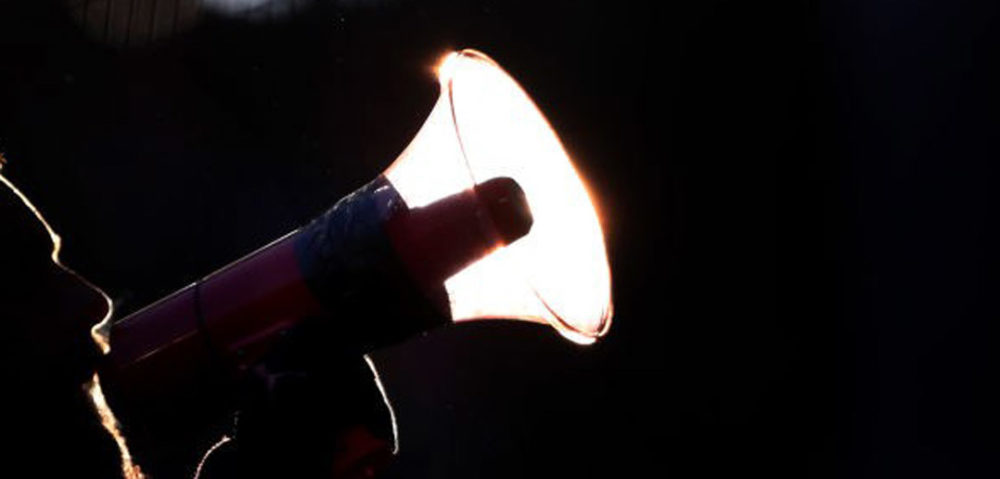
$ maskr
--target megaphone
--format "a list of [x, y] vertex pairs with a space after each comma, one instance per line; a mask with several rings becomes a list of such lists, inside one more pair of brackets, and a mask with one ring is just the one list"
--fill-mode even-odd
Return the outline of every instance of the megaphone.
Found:
[[172, 413], [183, 404], [203, 404], [203, 408], [182, 407], [183, 411], [209, 410], [228, 401], [232, 384], [288, 331], [310, 317], [331, 323], [330, 347], [359, 353], [396, 342], [431, 328], [452, 322], [494, 318], [516, 319], [548, 324], [569, 340], [588, 345], [607, 332], [612, 318], [611, 279], [599, 218], [586, 189], [552, 127], [518, 83], [488, 56], [469, 49], [449, 54], [436, 69], [442, 93], [419, 133], [382, 175], [347, 196], [309, 224], [112, 325], [100, 378], [129, 435], [154, 435], [185, 426]]

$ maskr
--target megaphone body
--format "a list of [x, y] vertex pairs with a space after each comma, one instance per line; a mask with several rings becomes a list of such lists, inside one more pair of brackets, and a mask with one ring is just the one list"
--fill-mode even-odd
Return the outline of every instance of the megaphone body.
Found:
[[100, 378], [131, 442], [173, 436], [231, 406], [237, 383], [281, 338], [304, 321], [327, 321], [329, 350], [360, 354], [449, 322], [488, 318], [514, 318], [550, 324], [566, 337], [584, 344], [606, 333], [611, 318], [610, 275], [596, 211], [552, 128], [517, 83], [491, 60], [478, 52], [466, 50], [451, 54], [438, 69], [443, 93], [418, 135], [384, 174], [347, 196], [309, 224], [112, 325]]

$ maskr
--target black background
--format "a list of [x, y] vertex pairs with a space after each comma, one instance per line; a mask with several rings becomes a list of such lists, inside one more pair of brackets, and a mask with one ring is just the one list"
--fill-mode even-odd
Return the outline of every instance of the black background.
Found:
[[4, 170], [38, 205], [65, 239], [64, 261], [110, 293], [122, 313], [136, 309], [298, 226], [385, 168], [416, 132], [438, 93], [430, 68], [447, 49], [471, 47], [487, 52], [521, 81], [557, 128], [600, 205], [614, 275], [615, 323], [608, 337], [591, 348], [571, 345], [546, 328], [506, 321], [445, 328], [374, 355], [399, 415], [402, 451], [387, 477], [712, 477], [755, 474], [782, 477], [989, 477], [996, 474], [998, 398], [994, 391], [998, 276], [997, 179], [1000, 68], [997, 7], [987, 2], [866, 2], [635, 2], [392, 2], [346, 8], [324, 3], [281, 22], [251, 23], [208, 16], [193, 30], [143, 48], [113, 48], [87, 39], [60, 8], [41, 2], [3, 2], [0, 19], [0, 149], [9, 160]]

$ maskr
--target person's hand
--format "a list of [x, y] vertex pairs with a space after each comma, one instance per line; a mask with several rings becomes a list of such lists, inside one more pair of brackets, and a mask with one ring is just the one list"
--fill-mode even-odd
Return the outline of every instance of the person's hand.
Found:
[[391, 460], [394, 442], [391, 418], [371, 371], [361, 356], [348, 355], [332, 356], [323, 339], [334, 333], [325, 329], [323, 321], [308, 323], [290, 332], [271, 354], [249, 371], [232, 439], [212, 452], [205, 460], [199, 479], [266, 477], [349, 479], [371, 477]]

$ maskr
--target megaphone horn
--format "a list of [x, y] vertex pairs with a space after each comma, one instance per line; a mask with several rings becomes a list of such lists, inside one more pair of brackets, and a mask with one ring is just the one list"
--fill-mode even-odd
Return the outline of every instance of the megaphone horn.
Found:
[[382, 175], [349, 195], [311, 223], [110, 326], [110, 349], [100, 376], [114, 408], [145, 417], [139, 428], [182, 427], [175, 417], [156, 425], [155, 416], [168, 417], [177, 404], [202, 401], [207, 412], [212, 401], [224, 403], [233, 381], [267, 352], [275, 339], [307, 317], [336, 322], [330, 347], [361, 352], [392, 343], [446, 322], [490, 318], [518, 319], [550, 324], [566, 338], [585, 345], [606, 333], [611, 319], [610, 274], [600, 225], [592, 201], [553, 129], [523, 89], [489, 57], [470, 49], [449, 54], [437, 69], [442, 93], [419, 133]]

